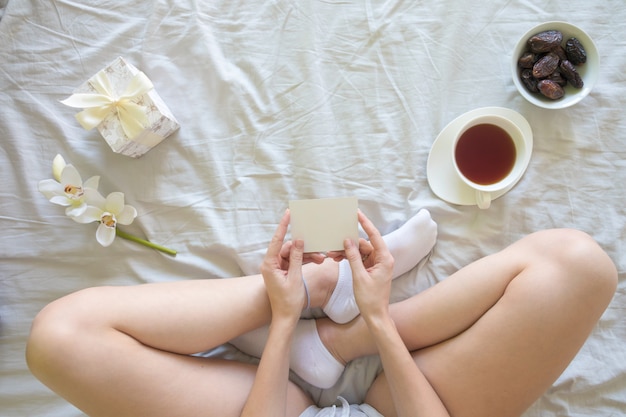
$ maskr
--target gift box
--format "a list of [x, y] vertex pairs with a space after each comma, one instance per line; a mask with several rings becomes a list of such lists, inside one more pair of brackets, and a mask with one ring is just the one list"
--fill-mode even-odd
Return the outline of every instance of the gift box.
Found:
[[86, 130], [97, 129], [114, 152], [136, 158], [140, 157], [178, 129], [179, 124], [167, 106], [156, 91], [152, 83], [146, 75], [120, 56], [76, 89], [71, 96], [61, 102], [72, 107], [85, 109], [76, 115], [77, 120]]

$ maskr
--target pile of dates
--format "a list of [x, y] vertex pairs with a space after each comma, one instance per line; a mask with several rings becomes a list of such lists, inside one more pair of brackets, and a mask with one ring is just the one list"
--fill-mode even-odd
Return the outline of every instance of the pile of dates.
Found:
[[583, 81], [576, 67], [585, 63], [587, 59], [586, 52], [581, 43], [574, 37], [568, 39], [563, 47], [563, 34], [556, 30], [548, 30], [536, 34], [527, 40], [527, 48], [518, 61], [522, 82], [528, 90], [534, 93], [540, 93], [547, 98], [555, 100], [562, 98], [565, 93], [564, 88], [568, 83], [576, 88], [583, 88]]

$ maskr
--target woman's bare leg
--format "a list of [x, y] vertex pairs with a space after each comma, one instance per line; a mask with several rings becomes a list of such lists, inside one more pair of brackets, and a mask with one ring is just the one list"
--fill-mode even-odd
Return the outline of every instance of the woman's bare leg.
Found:
[[[255, 367], [234, 362], [194, 357], [188, 355], [218, 346], [239, 335], [269, 322], [271, 312], [262, 277], [257, 276], [239, 278], [187, 281], [126, 287], [103, 287], [87, 289], [57, 300], [42, 310], [34, 321], [27, 349], [27, 361], [34, 375], [51, 388], [91, 416], [135, 416], [139, 415], [162, 416], [238, 416], [244, 404], [255, 375]], [[311, 264], [305, 266], [313, 305], [321, 306], [333, 289], [326, 268]], [[290, 388], [290, 405], [292, 414], [297, 415], [312, 402], [293, 384]]]
[[[550, 386], [574, 357], [611, 300], [616, 287], [616, 270], [611, 260], [589, 236], [574, 230], [549, 230], [528, 236], [499, 253], [480, 260], [462, 269], [437, 285], [409, 299], [390, 307], [396, 325], [408, 348], [414, 352], [414, 358], [453, 416], [518, 416]], [[317, 321], [320, 335], [337, 357], [347, 360], [376, 352], [364, 324], [359, 318], [347, 325], [339, 326], [324, 320]], [[396, 415], [384, 374], [380, 374], [368, 393], [366, 401], [386, 416]]]

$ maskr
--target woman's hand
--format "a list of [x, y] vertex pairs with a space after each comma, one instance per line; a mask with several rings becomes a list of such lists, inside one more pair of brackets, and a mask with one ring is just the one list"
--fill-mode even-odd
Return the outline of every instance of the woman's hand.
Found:
[[307, 302], [307, 298], [302, 277], [303, 252], [304, 244], [301, 240], [283, 243], [290, 220], [289, 210], [285, 212], [269, 245], [261, 270], [272, 309], [272, 317], [267, 341], [261, 357], [253, 385], [241, 415], [243, 417], [285, 417], [287, 409], [287, 401], [290, 353], [294, 332], [302, 310]]
[[344, 242], [345, 256], [349, 260], [352, 271], [355, 298], [361, 314], [366, 320], [371, 317], [388, 314], [388, 308], [394, 261], [380, 233], [367, 217], [359, 210], [358, 218], [361, 225], [369, 237], [369, 241], [361, 240], [358, 247], [348, 239]]
[[[389, 313], [389, 300], [394, 262], [379, 232], [363, 214], [359, 211], [359, 222], [369, 237], [371, 243], [361, 251], [348, 239], [344, 244], [346, 257], [349, 261], [352, 270], [354, 291], [357, 304], [378, 350], [389, 387], [397, 416], [441, 416], [450, 417], [440, 398], [416, 364], [401, 338]], [[363, 256], [367, 259], [364, 265]]]
[[307, 303], [307, 299], [302, 276], [302, 265], [304, 261], [303, 241], [284, 242], [290, 219], [289, 211], [286, 211], [278, 226], [276, 231], [270, 243], [265, 257], [261, 267], [261, 271], [270, 301], [272, 310], [273, 320], [279, 317], [284, 317], [297, 320]]
[[[293, 245], [293, 241], [286, 241], [283, 245], [280, 251], [281, 264], [281, 268], [287, 270], [289, 266], [289, 260], [291, 249]], [[327, 257], [325, 254], [317, 252], [310, 253], [304, 253], [302, 263], [304, 264], [311, 263], [322, 264]]]
[[[373, 256], [371, 259], [369, 256], [374, 250], [371, 244], [368, 240], [359, 237], [358, 245], [358, 249], [361, 255], [364, 266], [368, 268], [374, 265]], [[326, 253], [326, 257], [332, 259], [337, 262], [339, 262], [342, 260], [347, 259], [346, 250], [340, 251], [330, 251]]]

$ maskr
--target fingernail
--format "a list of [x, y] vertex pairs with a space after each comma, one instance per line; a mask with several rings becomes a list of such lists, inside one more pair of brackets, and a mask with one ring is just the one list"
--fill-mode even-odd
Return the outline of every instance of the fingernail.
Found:
[[348, 249], [353, 247], [353, 243], [351, 239], [345, 239], [344, 242], [344, 248]]
[[295, 240], [294, 244], [297, 249], [302, 249], [304, 248], [304, 244], [303, 240], [299, 239], [296, 239], [298, 240]]

